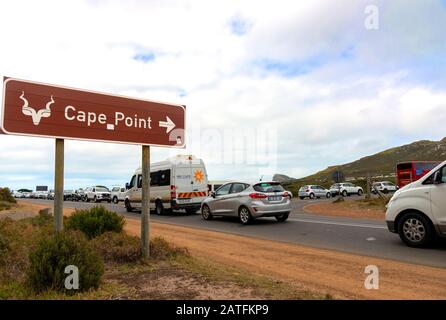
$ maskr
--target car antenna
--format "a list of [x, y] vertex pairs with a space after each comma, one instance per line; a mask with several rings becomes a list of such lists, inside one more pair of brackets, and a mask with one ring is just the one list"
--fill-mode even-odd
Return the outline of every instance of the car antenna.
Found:
[[260, 180], [261, 182], [262, 180], [264, 175], [261, 175]]

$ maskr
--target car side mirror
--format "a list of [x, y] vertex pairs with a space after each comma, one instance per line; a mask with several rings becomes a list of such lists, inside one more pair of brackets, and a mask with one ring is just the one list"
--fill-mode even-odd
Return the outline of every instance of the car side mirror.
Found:
[[129, 183], [126, 183], [125, 186], [126, 190], [130, 189]]
[[216, 192], [214, 191], [211, 192], [211, 197], [215, 198], [216, 196]]
[[443, 183], [443, 179], [441, 178], [443, 178], [442, 173], [441, 171], [437, 171], [436, 173], [435, 171], [434, 178], [434, 184], [441, 184]]

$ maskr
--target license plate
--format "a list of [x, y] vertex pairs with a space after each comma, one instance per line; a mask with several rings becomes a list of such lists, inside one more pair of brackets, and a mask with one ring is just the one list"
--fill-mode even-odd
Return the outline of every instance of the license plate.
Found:
[[190, 199], [178, 199], [178, 202], [181, 203], [188, 203], [192, 200]]
[[282, 199], [282, 197], [280, 196], [270, 196], [269, 198], [268, 196], [268, 201], [281, 201]]

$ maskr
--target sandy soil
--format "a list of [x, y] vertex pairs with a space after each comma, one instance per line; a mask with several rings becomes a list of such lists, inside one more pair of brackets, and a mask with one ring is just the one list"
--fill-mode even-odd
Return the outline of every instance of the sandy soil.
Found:
[[319, 203], [306, 205], [303, 209], [306, 213], [316, 214], [320, 215], [331, 216], [345, 217], [365, 219], [385, 220], [385, 214], [384, 210], [372, 208], [361, 208], [352, 203], [345, 202], [340, 204], [329, 202]]
[[161, 299], [171, 299], [190, 300], [194, 299], [203, 300], [221, 300], [260, 299], [264, 298], [249, 288], [243, 288], [233, 283], [211, 282], [199, 275], [174, 266], [166, 262], [149, 272], [131, 273], [115, 272], [106, 276], [106, 281], [113, 281], [133, 288], [133, 290], [118, 298], [121, 299], [148, 299], [152, 300]]
[[[443, 285], [446, 281], [446, 270], [442, 269], [397, 262], [393, 261], [312, 248], [302, 246], [202, 230], [151, 222], [151, 236], [162, 236], [177, 245], [187, 247], [193, 255], [237, 267], [241, 269], [285, 281], [298, 288], [321, 294], [331, 294], [334, 298], [349, 299], [446, 299], [446, 289]], [[380, 275], [379, 290], [365, 290], [364, 283], [367, 275], [363, 272], [367, 265], [376, 265], [379, 269]], [[128, 232], [137, 235], [141, 234], [139, 220], [128, 220], [126, 228]]]
[[37, 215], [40, 210], [44, 209], [49, 207], [49, 206], [33, 204], [28, 203], [24, 202], [18, 201], [18, 203], [14, 205], [13, 206], [12, 208], [8, 210], [4, 210], [0, 211], [0, 219], [3, 218], [10, 218], [14, 220], [17, 220]]

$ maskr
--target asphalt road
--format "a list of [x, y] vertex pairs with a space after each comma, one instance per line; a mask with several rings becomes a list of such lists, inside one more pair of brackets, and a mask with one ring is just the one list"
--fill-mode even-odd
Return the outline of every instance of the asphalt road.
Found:
[[[163, 216], [151, 215], [151, 220], [159, 222], [229, 233], [298, 244], [317, 248], [330, 249], [367, 256], [382, 258], [437, 267], [446, 267], [446, 245], [444, 241], [435, 244], [432, 248], [422, 249], [409, 248], [402, 243], [397, 235], [388, 232], [384, 222], [371, 220], [313, 215], [303, 213], [303, 207], [310, 203], [325, 200], [304, 200], [294, 199], [293, 204], [293, 211], [286, 223], [279, 223], [273, 218], [266, 218], [255, 220], [253, 224], [246, 226], [239, 223], [236, 218], [215, 218], [211, 221], [204, 221], [199, 214], [193, 215], [188, 215], [180, 212]], [[111, 204], [103, 203], [104, 206], [131, 219], [139, 219], [139, 212], [127, 213], [123, 204]], [[63, 204], [67, 207], [81, 209], [94, 206], [94, 203], [72, 202], [67, 201]], [[52, 201], [44, 200], [24, 200], [36, 203], [52, 205]]]

